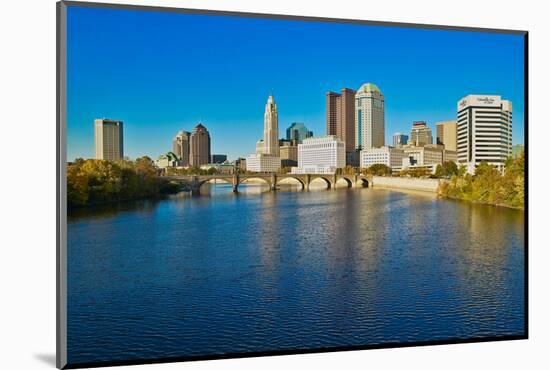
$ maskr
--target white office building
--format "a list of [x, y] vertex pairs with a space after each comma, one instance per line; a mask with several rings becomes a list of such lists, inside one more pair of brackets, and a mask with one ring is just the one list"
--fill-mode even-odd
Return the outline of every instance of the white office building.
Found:
[[365, 149], [378, 148], [384, 146], [385, 140], [384, 102], [384, 97], [378, 87], [370, 82], [362, 85], [356, 93], [355, 98], [355, 148], [361, 150]]
[[361, 151], [360, 158], [360, 166], [363, 168], [367, 168], [375, 164], [383, 164], [389, 167], [397, 167], [402, 166], [403, 159], [405, 155], [403, 149], [385, 146], [380, 148], [366, 149]]
[[332, 135], [327, 136], [304, 139], [302, 143], [298, 145], [298, 166], [292, 168], [292, 173], [330, 174], [334, 174], [338, 168], [343, 168], [346, 164], [345, 142]]
[[263, 154], [253, 154], [246, 158], [246, 167], [247, 171], [265, 173], [276, 172], [280, 169], [281, 163], [280, 157], [276, 156], [269, 155]]
[[424, 146], [409, 146], [403, 147], [404, 156], [403, 163], [403, 167], [416, 166], [424, 166], [442, 164], [444, 159], [444, 149], [435, 145], [428, 145]]
[[503, 170], [506, 159], [512, 155], [512, 103], [495, 95], [468, 95], [457, 102], [457, 152], [458, 162], [466, 166], [468, 172], [472, 173], [482, 160]]

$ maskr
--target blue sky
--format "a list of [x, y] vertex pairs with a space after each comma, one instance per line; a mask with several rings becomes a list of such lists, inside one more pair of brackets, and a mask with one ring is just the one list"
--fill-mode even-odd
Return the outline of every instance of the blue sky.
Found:
[[180, 130], [191, 131], [200, 119], [211, 133], [212, 153], [226, 154], [232, 159], [253, 153], [256, 141], [263, 135], [263, 113], [268, 95], [273, 91], [279, 110], [279, 136], [284, 137], [286, 128], [294, 121], [303, 122], [316, 136], [326, 134], [325, 93], [347, 87], [356, 89], [365, 82], [376, 83], [385, 96], [386, 143], [391, 143], [391, 135], [399, 131], [408, 133], [414, 120], [426, 120], [435, 132], [435, 121], [456, 119], [456, 102], [466, 94], [496, 94], [513, 102], [513, 144], [524, 142], [524, 121], [523, 36], [512, 35], [312, 22], [198, 15], [142, 11], [68, 7], [68, 159], [94, 157], [93, 119], [105, 117], [124, 121], [125, 154], [131, 158], [147, 155], [155, 158], [171, 149], [173, 136]]

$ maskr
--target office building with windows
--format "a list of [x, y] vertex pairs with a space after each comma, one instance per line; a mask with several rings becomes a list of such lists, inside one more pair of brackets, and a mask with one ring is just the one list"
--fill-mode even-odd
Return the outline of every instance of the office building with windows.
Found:
[[280, 140], [279, 143], [280, 147], [279, 149], [280, 153], [281, 165], [283, 167], [290, 167], [297, 166], [298, 151], [298, 147], [295, 140]]
[[190, 141], [190, 137], [191, 133], [186, 131], [179, 131], [176, 135], [173, 140], [173, 152], [177, 157], [181, 166], [185, 167], [189, 166]]
[[404, 146], [402, 145], [407, 145], [409, 137], [410, 136], [400, 133], [395, 133], [392, 137], [393, 140], [392, 141], [393, 147], [398, 148]]
[[123, 121], [104, 119], [95, 119], [94, 124], [95, 157], [96, 159], [113, 161], [124, 159], [123, 146]]
[[342, 168], [346, 166], [345, 160], [346, 158], [345, 143], [332, 134], [324, 137], [317, 137], [305, 139], [302, 144], [298, 144], [298, 166], [292, 168], [292, 173], [300, 174], [301, 173], [309, 173], [314, 174], [318, 173], [329, 174], [334, 174], [338, 168]]
[[433, 140], [432, 131], [425, 121], [414, 121], [409, 138], [408, 145], [420, 147], [429, 144], [433, 144]]
[[211, 140], [209, 132], [203, 124], [199, 123], [192, 131], [190, 138], [190, 158], [189, 165], [195, 167], [199, 167], [204, 164], [208, 164], [210, 160], [211, 156]]
[[496, 95], [468, 95], [457, 102], [457, 154], [459, 163], [465, 165], [469, 173], [475, 173], [475, 167], [484, 161], [502, 170], [504, 166], [506, 159], [512, 155], [512, 103]]
[[213, 164], [220, 164], [225, 162], [226, 160], [227, 162], [227, 155], [221, 154], [212, 154], [210, 163]]
[[404, 153], [404, 157], [403, 166], [406, 167], [415, 165], [420, 166], [435, 165], [443, 163], [444, 155], [444, 151], [442, 147], [438, 147], [435, 145], [428, 145], [424, 146], [405, 146], [402, 148]]
[[343, 88], [340, 93], [330, 91], [326, 93], [326, 134], [334, 136], [345, 143], [346, 152], [353, 152], [355, 149], [355, 99], [356, 91], [348, 88]]
[[286, 140], [294, 142], [296, 144], [301, 143], [305, 139], [313, 136], [313, 132], [308, 130], [306, 126], [302, 123], [294, 122], [287, 128], [286, 133]]
[[266, 173], [277, 172], [281, 166], [281, 161], [280, 157], [262, 154], [252, 154], [246, 158], [246, 169], [251, 172]]
[[436, 123], [436, 144], [440, 145], [444, 145], [446, 150], [456, 151], [457, 135], [457, 121], [444, 121]]
[[375, 85], [371, 83], [367, 83], [362, 85], [356, 93], [355, 98], [355, 148], [360, 150], [376, 148], [384, 146], [385, 138], [384, 97], [379, 88]]
[[362, 150], [360, 156], [360, 168], [367, 168], [375, 164], [383, 164], [389, 167], [397, 167], [402, 166], [404, 156], [405, 156], [404, 152], [401, 148], [397, 148], [388, 146], [386, 146], [379, 148], [375, 148]]

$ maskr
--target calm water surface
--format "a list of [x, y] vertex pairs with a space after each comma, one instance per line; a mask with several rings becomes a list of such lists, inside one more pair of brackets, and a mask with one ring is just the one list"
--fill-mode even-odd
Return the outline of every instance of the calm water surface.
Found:
[[158, 202], [140, 202], [75, 212], [68, 219], [68, 360], [73, 363], [296, 349], [512, 335], [524, 335], [524, 212], [438, 199], [434, 196], [377, 189], [346, 189], [303, 192], [263, 192], [261, 187], [244, 187], [239, 195], [232, 194], [230, 186], [211, 186], [210, 195], [192, 198], [182, 196]]

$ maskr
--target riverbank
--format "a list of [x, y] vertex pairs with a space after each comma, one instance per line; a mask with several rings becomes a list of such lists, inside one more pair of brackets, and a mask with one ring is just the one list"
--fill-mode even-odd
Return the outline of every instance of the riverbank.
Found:
[[440, 183], [439, 179], [411, 178], [403, 177], [377, 176], [373, 176], [372, 183], [372, 187], [379, 187], [391, 189], [399, 189], [419, 191], [429, 192], [434, 193], [438, 193]]
[[471, 200], [463, 198], [456, 197], [439, 194], [440, 198], [446, 199], [465, 202], [472, 203], [472, 204], [488, 206], [505, 208], [518, 210], [522, 211], [526, 211], [524, 207], [514, 206], [503, 203], [495, 203], [483, 202], [475, 200]]

